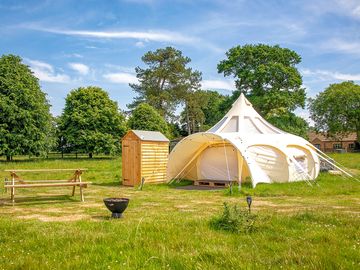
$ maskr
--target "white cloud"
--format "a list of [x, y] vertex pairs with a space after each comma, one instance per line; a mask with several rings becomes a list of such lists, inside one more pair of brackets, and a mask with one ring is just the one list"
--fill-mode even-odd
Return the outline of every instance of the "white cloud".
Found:
[[39, 69], [46, 70], [49, 72], [53, 73], [54, 71], [53, 67], [50, 64], [43, 62], [37, 60], [25, 59], [32, 67], [35, 67]]
[[360, 4], [359, 0], [325, 0], [321, 1], [317, 0], [319, 1], [310, 1], [303, 5], [306, 8], [311, 11], [315, 14], [321, 15], [324, 14], [331, 14], [332, 17], [334, 14], [338, 14], [338, 15], [350, 17], [354, 19], [360, 19]]
[[58, 34], [74, 36], [98, 38], [119, 39], [134, 39], [146, 41], [168, 42], [181, 43], [188, 43], [199, 42], [199, 39], [193, 37], [187, 36], [181, 34], [176, 32], [164, 31], [101, 31], [79, 30], [64, 30], [48, 28], [38, 27], [30, 27], [30, 29]]
[[114, 70], [119, 71], [123, 73], [134, 73], [135, 69], [135, 67], [125, 66], [123, 66], [111, 64], [106, 63], [108, 64], [104, 64], [104, 66], [110, 70]]
[[49, 64], [41, 61], [28, 59], [24, 60], [30, 64], [30, 68], [33, 72], [36, 77], [41, 81], [48, 82], [67, 83], [71, 81], [69, 76], [65, 74], [56, 73], [55, 70], [52, 65]]
[[69, 63], [70, 68], [74, 70], [80, 74], [82, 75], [86, 75], [88, 74], [90, 69], [89, 68], [87, 65], [80, 63]]
[[326, 50], [336, 51], [345, 53], [350, 54], [356, 55], [360, 55], [360, 42], [352, 41], [346, 41], [341, 39], [335, 38], [336, 39], [331, 39], [322, 44], [322, 46], [321, 47]]
[[234, 81], [226, 80], [204, 80], [201, 82], [202, 88], [207, 89], [215, 89], [230, 90], [234, 90], [236, 89]]
[[138, 83], [138, 80], [134, 74], [133, 74], [121, 72], [117, 73], [112, 73], [104, 74], [103, 77], [113, 83], [125, 84], [134, 83]]
[[360, 81], [360, 74], [356, 74], [342, 73], [336, 71], [320, 70], [301, 69], [300, 71], [302, 75], [306, 77], [310, 77], [318, 79], [319, 81], [323, 81], [338, 80], [345, 81], [349, 80], [356, 81]]
[[336, 2], [339, 8], [343, 10], [343, 12], [347, 15], [349, 15], [357, 19], [360, 19], [360, 2], [357, 0], [336, 0]]
[[141, 48], [145, 47], [145, 46], [144, 42], [140, 41], [139, 41], [135, 43], [135, 46], [139, 48]]
[[83, 55], [76, 53], [71, 53], [69, 54], [64, 54], [65, 57], [72, 58], [83, 58]]

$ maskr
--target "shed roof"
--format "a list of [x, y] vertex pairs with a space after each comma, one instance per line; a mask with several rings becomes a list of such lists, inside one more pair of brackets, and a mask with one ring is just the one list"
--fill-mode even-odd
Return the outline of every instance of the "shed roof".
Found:
[[154, 141], [165, 142], [169, 142], [169, 138], [168, 140], [161, 132], [157, 131], [152, 131], [136, 130], [132, 130], [132, 131], [140, 140], [145, 141]]

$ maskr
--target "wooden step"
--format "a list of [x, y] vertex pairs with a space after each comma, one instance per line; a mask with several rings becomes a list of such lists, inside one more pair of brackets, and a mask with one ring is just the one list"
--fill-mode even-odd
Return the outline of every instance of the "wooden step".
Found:
[[[197, 186], [201, 186], [218, 187], [229, 187], [231, 182], [222, 180], [196, 180], [195, 182], [194, 180], [194, 185]], [[237, 182], [236, 181], [232, 181], [233, 184]]]

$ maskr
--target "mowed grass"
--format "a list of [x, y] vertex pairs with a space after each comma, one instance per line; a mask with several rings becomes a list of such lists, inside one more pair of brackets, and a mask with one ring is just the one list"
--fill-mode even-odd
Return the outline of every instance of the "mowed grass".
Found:
[[[360, 182], [322, 173], [312, 187], [305, 182], [282, 184], [260, 184], [254, 190], [247, 185], [230, 195], [228, 190], [206, 191], [177, 189], [174, 185], [145, 185], [141, 192], [136, 188], [120, 186], [121, 172], [121, 158], [105, 158], [91, 159], [21, 159], [11, 163], [0, 162], [1, 178], [8, 177], [3, 169], [88, 168], [82, 179], [94, 183], [85, 190], [85, 203], [80, 203], [78, 189], [75, 197], [70, 197], [71, 188], [43, 189], [25, 189], [16, 191], [16, 202], [14, 206], [9, 201], [10, 194], [2, 193], [0, 197], [0, 269], [265, 269], [274, 268], [292, 269], [296, 268], [317, 269], [360, 269]], [[258, 216], [254, 232], [235, 234], [212, 229], [209, 225], [210, 218], [221, 213], [224, 201], [246, 207], [245, 197], [248, 193], [253, 196], [252, 212]], [[110, 213], [101, 202], [104, 197], [129, 197], [131, 201], [122, 219], [109, 219]], [[360, 154], [342, 154], [333, 157], [359, 175]], [[21, 174], [27, 179], [69, 179], [70, 173], [53, 173], [37, 174]]]

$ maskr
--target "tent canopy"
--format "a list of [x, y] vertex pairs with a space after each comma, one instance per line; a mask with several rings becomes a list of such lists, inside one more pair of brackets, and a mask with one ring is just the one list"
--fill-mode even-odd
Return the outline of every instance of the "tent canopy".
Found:
[[250, 178], [254, 187], [259, 181], [264, 183], [297, 181], [302, 180], [312, 180], [316, 178], [319, 172], [319, 161], [313, 146], [303, 138], [287, 133], [273, 126], [261, 117], [254, 109], [242, 93], [227, 114], [216, 124], [206, 132], [196, 133], [185, 138], [178, 143], [170, 154], [168, 163], [167, 180], [178, 179], [202, 180], [206, 179], [233, 181], [244, 181]]

